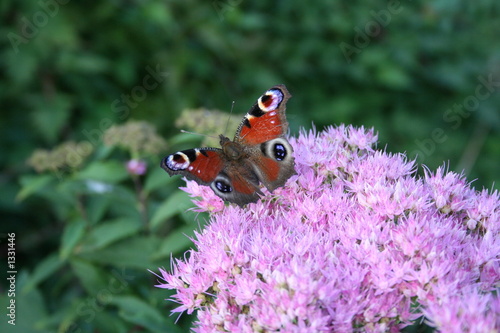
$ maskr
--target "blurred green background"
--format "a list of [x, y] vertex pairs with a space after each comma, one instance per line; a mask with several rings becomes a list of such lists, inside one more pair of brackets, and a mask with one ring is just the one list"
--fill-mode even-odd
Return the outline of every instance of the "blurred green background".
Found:
[[[196, 1], [120, 0], [92, 1], [47, 0], [33, 1], [3, 0], [0, 5], [0, 98], [1, 230], [0, 235], [2, 332], [188, 332], [193, 316], [169, 316], [174, 303], [165, 301], [170, 292], [153, 287], [157, 278], [147, 271], [170, 266], [171, 255], [180, 256], [193, 244], [186, 236], [203, 227], [208, 216], [184, 211], [193, 205], [180, 189], [181, 177], [171, 178], [158, 167], [161, 156], [201, 144], [198, 137], [179, 133], [174, 124], [183, 110], [199, 108], [229, 110], [235, 100], [233, 117], [237, 122], [263, 92], [275, 84], [285, 83], [293, 96], [286, 109], [293, 136], [301, 129], [343, 123], [375, 128], [379, 135], [379, 148], [392, 152], [404, 152], [433, 169], [447, 162], [450, 170], [464, 172], [477, 188], [499, 188], [500, 136], [500, 19], [500, 2], [495, 0], [467, 1], [255, 1], [233, 0]], [[7, 280], [9, 233], [15, 233], [16, 305], [16, 327], [6, 323], [9, 285]], [[124, 164], [132, 158], [148, 162], [147, 172], [143, 175], [128, 174]], [[227, 115], [214, 118], [222, 124], [212, 134], [223, 131]]]

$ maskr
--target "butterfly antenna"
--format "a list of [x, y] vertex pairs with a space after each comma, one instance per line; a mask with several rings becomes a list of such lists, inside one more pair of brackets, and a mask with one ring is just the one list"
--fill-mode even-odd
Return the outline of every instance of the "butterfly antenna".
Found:
[[180, 132], [189, 134], [201, 136], [217, 139], [219, 139], [219, 137], [217, 136], [205, 134], [193, 132], [188, 131], [184, 130], [181, 129]]
[[225, 129], [224, 133], [227, 133], [229, 124], [233, 111], [235, 103], [234, 99], [232, 102], [232, 104], [231, 108], [230, 113], [227, 120]]

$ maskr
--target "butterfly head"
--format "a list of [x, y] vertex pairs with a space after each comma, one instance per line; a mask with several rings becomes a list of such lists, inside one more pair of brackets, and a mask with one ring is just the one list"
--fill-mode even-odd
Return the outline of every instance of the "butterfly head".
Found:
[[224, 148], [224, 146], [227, 142], [231, 142], [231, 140], [229, 138], [222, 134], [220, 134], [219, 137], [220, 141], [219, 142], [222, 148], [223, 146]]
[[244, 150], [241, 144], [232, 141], [228, 138], [223, 135], [220, 135], [220, 144], [222, 148], [224, 154], [227, 159], [230, 160], [235, 161], [245, 157]]

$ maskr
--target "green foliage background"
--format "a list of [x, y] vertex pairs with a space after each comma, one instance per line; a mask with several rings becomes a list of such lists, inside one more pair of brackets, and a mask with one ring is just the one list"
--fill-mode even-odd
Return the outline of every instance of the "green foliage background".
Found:
[[[9, 300], [6, 296], [7, 233], [15, 233], [17, 280], [16, 288], [17, 326], [20, 332], [76, 332], [187, 331], [192, 319], [184, 314], [176, 325], [169, 313], [175, 304], [163, 301], [170, 293], [152, 287], [156, 279], [147, 269], [157, 271], [158, 266], [170, 267], [171, 254], [180, 255], [192, 244], [185, 236], [200, 228], [207, 217], [184, 211], [193, 205], [177, 187], [183, 182], [170, 178], [157, 166], [162, 155], [199, 144], [198, 137], [179, 135], [174, 123], [184, 108], [230, 109], [235, 100], [234, 116], [239, 119], [263, 91], [276, 84], [285, 83], [293, 96], [286, 108], [293, 136], [299, 129], [344, 123], [374, 127], [379, 132], [380, 147], [393, 152], [404, 152], [433, 169], [446, 162], [451, 170], [464, 171], [477, 188], [499, 188], [500, 124], [500, 45], [498, 41], [500, 2], [494, 0], [468, 1], [260, 1], [226, 0], [205, 1], [113, 0], [89, 2], [62, 0], [21, 1], [5, 0], [0, 5], [0, 88], [1, 240], [1, 309]], [[112, 124], [121, 124], [133, 118], [154, 124], [168, 143], [163, 153], [145, 155], [103, 145], [101, 137]], [[79, 168], [37, 174], [26, 162], [36, 148], [50, 149], [69, 140], [91, 142], [94, 152]], [[138, 178], [127, 174], [123, 164], [136, 153], [149, 162], [147, 174]], [[89, 191], [88, 180], [112, 187], [107, 192]], [[15, 329], [6, 323], [3, 309], [0, 331], [5, 332]], [[156, 81], [144, 81], [154, 71]]]

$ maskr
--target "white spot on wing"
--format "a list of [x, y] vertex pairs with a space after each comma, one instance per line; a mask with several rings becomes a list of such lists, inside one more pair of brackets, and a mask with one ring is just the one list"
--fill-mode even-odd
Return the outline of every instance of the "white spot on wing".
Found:
[[[181, 152], [177, 152], [177, 153], [170, 155], [167, 159], [167, 160], [166, 164], [169, 169], [176, 171], [181, 170], [186, 170], [189, 166], [190, 168], [190, 163], [189, 158], [185, 154]], [[175, 161], [173, 157], [177, 155], [181, 156], [184, 162], [180, 163]]]
[[282, 101], [284, 97], [282, 92], [280, 90], [276, 89], [271, 89], [266, 92], [264, 96], [266, 96], [266, 95], [271, 97], [271, 103], [266, 107], [262, 102], [262, 97], [258, 99], [258, 104], [261, 110], [265, 112], [273, 111], [277, 109], [279, 105]]

